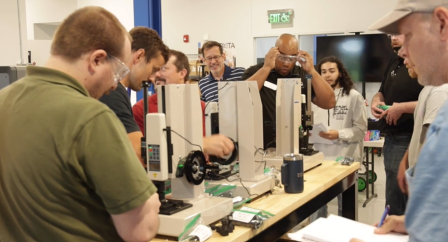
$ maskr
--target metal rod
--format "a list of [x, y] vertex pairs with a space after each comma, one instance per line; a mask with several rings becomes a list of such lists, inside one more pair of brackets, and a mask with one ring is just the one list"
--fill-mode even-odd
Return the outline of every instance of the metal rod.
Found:
[[143, 136], [147, 135], [146, 134], [147, 129], [146, 124], [146, 116], [148, 113], [148, 88], [151, 84], [150, 81], [144, 81], [142, 82], [143, 92], [143, 99], [144, 107], [143, 111], [144, 125], [144, 132]]
[[17, 0], [18, 19], [19, 31], [19, 36], [20, 50], [20, 54], [21, 64], [24, 64], [23, 57], [22, 43], [21, 28], [20, 13], [19, 0]]

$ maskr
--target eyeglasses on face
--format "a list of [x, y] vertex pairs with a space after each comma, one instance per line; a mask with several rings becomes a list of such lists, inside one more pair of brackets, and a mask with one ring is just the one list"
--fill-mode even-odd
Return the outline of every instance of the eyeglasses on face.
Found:
[[395, 38], [400, 35], [392, 34], [387, 34], [387, 37], [390, 39]]
[[113, 75], [114, 79], [114, 82], [117, 83], [123, 79], [128, 73], [129, 75], [130, 70], [121, 60], [109, 54], [107, 54], [108, 59], [111, 65]]
[[217, 61], [221, 56], [222, 58], [222, 55], [217, 55], [215, 56], [210, 56], [205, 58], [204, 57], [205, 61], [210, 62], [213, 60]]

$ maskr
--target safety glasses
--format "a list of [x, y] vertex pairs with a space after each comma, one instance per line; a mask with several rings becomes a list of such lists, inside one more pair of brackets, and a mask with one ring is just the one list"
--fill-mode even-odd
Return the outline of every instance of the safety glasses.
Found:
[[291, 55], [279, 54], [277, 57], [278, 60], [284, 63], [294, 63], [300, 59], [300, 60], [305, 61], [305, 59], [296, 55]]
[[128, 73], [129, 75], [130, 70], [122, 61], [115, 57], [109, 54], [107, 54], [108, 59], [111, 65], [112, 73], [113, 71], [114, 82], [117, 83], [123, 79]]

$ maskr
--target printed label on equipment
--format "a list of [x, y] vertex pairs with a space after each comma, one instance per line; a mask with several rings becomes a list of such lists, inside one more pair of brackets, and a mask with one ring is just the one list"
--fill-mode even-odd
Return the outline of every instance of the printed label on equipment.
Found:
[[237, 203], [242, 201], [244, 199], [240, 196], [236, 196], [238, 197], [233, 198], [233, 203]]
[[212, 236], [212, 230], [208, 227], [204, 225], [199, 225], [188, 235], [193, 236], [197, 236], [200, 240], [200, 242], [206, 241], [206, 240]]
[[241, 222], [248, 223], [252, 220], [255, 215], [253, 214], [243, 212], [235, 211], [232, 216], [234, 221], [235, 220]]
[[267, 81], [265, 81], [264, 84], [264, 86], [272, 90], [276, 91], [277, 89], [277, 85]]

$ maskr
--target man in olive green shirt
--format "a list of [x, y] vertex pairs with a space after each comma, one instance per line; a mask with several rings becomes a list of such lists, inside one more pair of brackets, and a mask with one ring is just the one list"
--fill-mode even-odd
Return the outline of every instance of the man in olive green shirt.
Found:
[[0, 91], [0, 242], [21, 241], [147, 241], [155, 237], [158, 227], [159, 202], [155, 187], [144, 172], [122, 125], [115, 114], [107, 106], [96, 100], [109, 90], [116, 88], [118, 81], [129, 72], [127, 65], [131, 54], [130, 37], [115, 16], [100, 7], [86, 7], [78, 10], [69, 16], [60, 26], [54, 37], [50, 58], [44, 67], [27, 67], [27, 76]]

